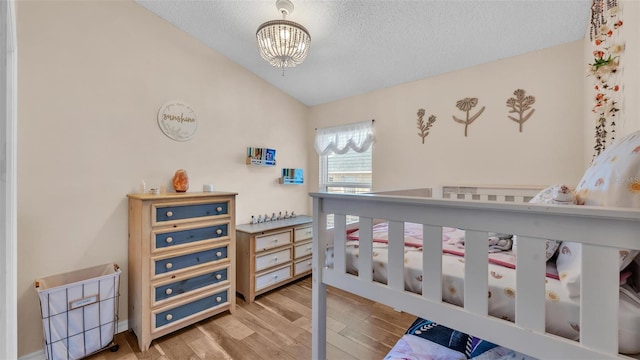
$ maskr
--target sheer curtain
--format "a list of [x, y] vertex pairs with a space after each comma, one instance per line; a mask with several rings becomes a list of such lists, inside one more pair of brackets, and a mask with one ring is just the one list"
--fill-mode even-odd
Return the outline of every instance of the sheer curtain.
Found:
[[329, 155], [333, 153], [338, 154], [345, 154], [351, 149], [359, 153], [366, 152], [374, 141], [373, 128], [373, 120], [326, 128], [320, 128], [316, 129], [315, 148], [316, 152], [320, 155]]

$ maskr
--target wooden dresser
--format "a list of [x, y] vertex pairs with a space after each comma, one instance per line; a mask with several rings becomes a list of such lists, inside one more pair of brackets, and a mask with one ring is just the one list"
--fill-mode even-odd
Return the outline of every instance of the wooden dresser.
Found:
[[129, 194], [128, 309], [129, 325], [136, 335], [141, 352], [147, 350], [152, 340], [211, 316], [227, 310], [233, 312], [235, 308], [235, 193], [221, 192], [195, 193], [186, 192], [157, 195], [147, 194]]
[[301, 215], [294, 218], [256, 224], [241, 224], [236, 227], [237, 247], [237, 290], [244, 298], [246, 302], [250, 303], [254, 301], [256, 296], [311, 273], [312, 217]]

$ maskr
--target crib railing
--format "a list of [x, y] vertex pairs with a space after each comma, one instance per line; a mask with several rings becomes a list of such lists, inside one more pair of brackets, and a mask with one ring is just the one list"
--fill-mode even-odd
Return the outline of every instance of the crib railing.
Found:
[[[326, 355], [326, 285], [333, 286], [487, 340], [539, 358], [618, 358], [618, 320], [619, 248], [640, 249], [640, 211], [576, 206], [555, 206], [475, 201], [458, 201], [369, 194], [341, 194], [313, 193], [313, 279], [312, 326], [313, 334], [312, 353], [314, 359], [324, 359]], [[582, 243], [582, 279], [580, 303], [580, 342], [545, 333], [545, 239], [578, 242]], [[488, 315], [488, 258], [486, 246], [488, 232], [518, 234], [518, 253], [516, 279], [516, 317], [513, 323]], [[442, 248], [441, 235], [443, 226], [462, 228], [466, 231], [465, 258], [464, 307], [442, 302]], [[422, 295], [404, 291], [403, 271], [404, 221], [423, 224], [424, 237]], [[387, 285], [372, 281], [372, 224], [374, 219], [389, 220], [388, 281]], [[359, 275], [346, 273], [346, 215], [360, 216]], [[326, 249], [333, 246], [333, 267], [326, 267]], [[334, 214], [334, 229], [327, 229], [327, 214]]]

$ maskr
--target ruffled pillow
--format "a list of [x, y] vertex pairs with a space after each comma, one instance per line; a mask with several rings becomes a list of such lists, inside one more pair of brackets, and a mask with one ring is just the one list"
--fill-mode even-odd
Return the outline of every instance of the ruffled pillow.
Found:
[[[567, 205], [576, 205], [576, 197], [574, 192], [569, 189], [566, 185], [552, 185], [542, 190], [531, 199], [528, 203], [535, 204], [544, 204]], [[546, 240], [546, 260], [549, 260], [556, 252], [561, 242], [554, 240]], [[517, 254], [517, 236], [514, 236], [513, 247], [513, 252]]]
[[[618, 140], [598, 156], [586, 171], [576, 189], [577, 199], [579, 204], [594, 206], [629, 208], [640, 209], [640, 131], [637, 131]], [[562, 242], [556, 263], [561, 282], [566, 286], [571, 297], [580, 296], [581, 243]], [[638, 254], [638, 250], [620, 249], [620, 270], [624, 269]]]

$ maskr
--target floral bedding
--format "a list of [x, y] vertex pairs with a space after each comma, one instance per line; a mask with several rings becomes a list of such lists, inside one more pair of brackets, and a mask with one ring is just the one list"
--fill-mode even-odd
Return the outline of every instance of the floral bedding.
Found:
[[[443, 227], [442, 243], [443, 253], [464, 257], [464, 242], [465, 234], [464, 230], [448, 227]], [[421, 249], [423, 245], [423, 228], [421, 224], [411, 223], [405, 223], [404, 231], [405, 237], [405, 247]], [[510, 268], [515, 268], [516, 264], [516, 253], [510, 250], [494, 252], [488, 252], [489, 263], [499, 265]], [[380, 243], [384, 244], [388, 243], [388, 222], [384, 222], [373, 225], [373, 242]], [[554, 266], [548, 266], [546, 276], [558, 280], [558, 275]], [[347, 234], [347, 240], [358, 240], [359, 236], [359, 230], [355, 229]]]
[[[576, 341], [579, 337], [579, 298], [570, 297], [567, 288], [558, 280], [554, 263], [550, 260], [547, 264], [547, 271], [545, 299], [546, 303], [546, 331]], [[509, 321], [515, 321], [516, 273], [514, 269], [515, 257], [511, 251], [489, 254], [488, 274], [489, 300], [489, 315]], [[464, 299], [464, 249], [456, 246], [456, 240], [464, 236], [464, 231], [451, 228], [443, 228], [442, 285], [443, 301], [463, 307]], [[420, 228], [410, 225], [405, 226], [404, 275], [405, 290], [417, 293], [422, 293], [422, 226], [417, 224]], [[620, 353], [640, 353], [640, 344], [637, 340], [640, 336], [640, 306], [621, 295], [620, 306]], [[385, 223], [374, 225], [373, 240], [373, 281], [387, 284], [388, 232]], [[346, 260], [347, 272], [358, 275], [359, 250], [358, 231], [348, 233], [346, 245]], [[328, 251], [328, 266], [332, 264], [333, 250], [331, 247]]]

